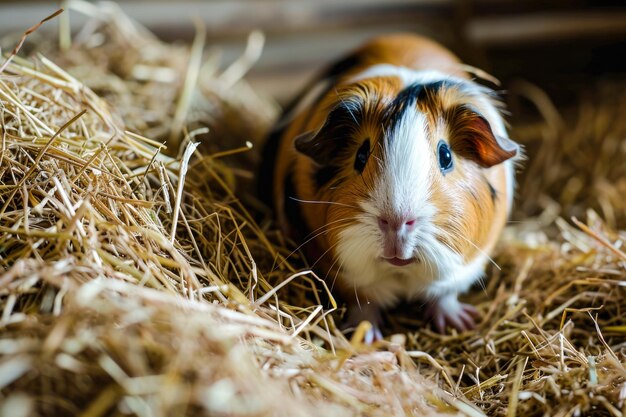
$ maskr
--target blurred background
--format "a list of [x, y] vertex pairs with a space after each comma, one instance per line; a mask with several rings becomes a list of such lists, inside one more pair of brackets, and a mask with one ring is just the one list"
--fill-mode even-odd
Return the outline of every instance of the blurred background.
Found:
[[[576, 95], [579, 87], [594, 81], [598, 77], [622, 77], [626, 72], [626, 8], [623, 1], [593, 0], [413, 0], [217, 0], [206, 1], [194, 0], [169, 1], [125, 0], [118, 3], [124, 11], [166, 41], [191, 41], [194, 34], [193, 18], [198, 17], [205, 22], [208, 35], [207, 44], [221, 47], [223, 64], [227, 64], [242, 53], [247, 35], [257, 28], [266, 35], [266, 43], [259, 62], [254, 66], [248, 78], [257, 91], [268, 93], [282, 102], [302, 86], [313, 73], [329, 61], [376, 34], [399, 31], [413, 31], [428, 35], [447, 45], [468, 63], [486, 70], [501, 80], [505, 88], [511, 80], [522, 78], [541, 87], [554, 99], [566, 103]], [[0, 35], [21, 32], [56, 9], [60, 3], [49, 1], [0, 1]], [[84, 18], [73, 12], [71, 18], [72, 27], [78, 30], [84, 23]], [[59, 23], [50, 21], [48, 30]]]

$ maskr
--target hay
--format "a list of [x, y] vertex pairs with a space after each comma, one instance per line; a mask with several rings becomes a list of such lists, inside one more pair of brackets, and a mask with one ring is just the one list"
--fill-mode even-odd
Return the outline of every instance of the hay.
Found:
[[[625, 280], [624, 227], [624, 163], [607, 163], [625, 155], [625, 122], [609, 118], [626, 104], [618, 88], [601, 92], [590, 107], [583, 103], [581, 125], [568, 125], [532, 87], [519, 88], [541, 108], [544, 120], [512, 130], [527, 147], [530, 160], [521, 186], [517, 218], [508, 228], [484, 288], [468, 296], [485, 315], [476, 332], [440, 336], [421, 323], [419, 306], [406, 306], [388, 315], [389, 327], [398, 333], [376, 347], [362, 346], [359, 333], [349, 341], [335, 329], [333, 300], [324, 285], [282, 241], [274, 229], [259, 226], [239, 198], [257, 155], [246, 143], [258, 144], [275, 113], [275, 106], [255, 94], [240, 78], [258, 53], [259, 35], [252, 35], [247, 54], [233, 67], [221, 70], [213, 52], [201, 57], [202, 35], [193, 46], [164, 44], [111, 6], [73, 2], [69, 5], [92, 17], [81, 33], [60, 52], [41, 39], [37, 49], [53, 57], [14, 58], [0, 75], [0, 263], [4, 271], [0, 276], [0, 415], [254, 415], [370, 415], [623, 415], [626, 409]], [[574, 215], [586, 221], [565, 221]]]
[[532, 101], [542, 118], [517, 127], [514, 133], [522, 140], [533, 158], [521, 183], [518, 210], [518, 217], [538, 214], [545, 211], [583, 217], [588, 208], [598, 211], [611, 228], [626, 228], [626, 200], [622, 197], [626, 191], [626, 121], [623, 116], [626, 112], [626, 86], [624, 82], [607, 81], [591, 83], [591, 88], [583, 93], [579, 105], [563, 109], [561, 115], [545, 94], [535, 87], [521, 82], [512, 86], [513, 96]]

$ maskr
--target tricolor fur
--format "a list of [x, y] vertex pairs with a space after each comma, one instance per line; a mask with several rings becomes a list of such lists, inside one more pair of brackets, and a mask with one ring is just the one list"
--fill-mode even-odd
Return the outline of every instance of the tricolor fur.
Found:
[[[509, 139], [493, 92], [469, 80], [455, 57], [436, 43], [409, 35], [384, 37], [371, 42], [338, 64], [314, 87], [285, 116], [282, 130], [275, 135], [278, 148], [273, 158], [273, 200], [281, 227], [300, 243], [310, 239], [307, 252], [329, 281], [354, 304], [371, 303], [386, 308], [401, 299], [421, 298], [433, 300], [438, 308], [450, 311], [460, 308], [455, 294], [467, 290], [482, 274], [490, 253], [504, 225], [511, 206], [514, 185], [513, 166], [518, 147]], [[437, 151], [442, 142], [451, 149], [453, 169], [443, 173]], [[384, 260], [394, 257], [397, 263], [413, 259], [417, 261], [399, 266]]]

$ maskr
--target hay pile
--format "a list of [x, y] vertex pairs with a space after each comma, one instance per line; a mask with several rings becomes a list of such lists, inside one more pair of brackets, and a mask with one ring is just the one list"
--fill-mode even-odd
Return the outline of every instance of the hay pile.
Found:
[[[257, 144], [275, 112], [274, 105], [257, 96], [240, 78], [258, 53], [259, 35], [252, 35], [247, 54], [224, 71], [212, 54], [205, 55], [201, 28], [193, 46], [164, 44], [107, 4], [69, 3], [92, 18], [80, 34], [60, 52], [39, 40], [48, 57], [14, 58], [0, 75], [0, 310], [0, 415], [132, 415], [145, 416], [200, 415], [264, 416], [347, 415], [624, 415], [626, 391], [625, 256], [622, 246], [626, 221], [623, 162], [626, 155], [626, 121], [609, 117], [626, 106], [625, 96], [613, 87], [582, 109], [580, 126], [567, 125], [533, 89], [524, 89], [544, 114], [543, 120], [514, 130], [514, 136], [527, 145], [531, 161], [521, 186], [519, 212], [507, 232], [484, 290], [469, 295], [486, 317], [475, 332], [440, 336], [423, 327], [418, 307], [404, 307], [386, 317], [396, 335], [375, 348], [361, 345], [359, 332], [349, 341], [335, 329], [332, 296], [328, 303], [326, 288], [281, 241], [275, 230], [257, 224], [238, 197], [256, 157], [255, 149], [241, 155], [247, 141]], [[559, 217], [584, 216], [587, 208], [597, 209], [576, 225]]]

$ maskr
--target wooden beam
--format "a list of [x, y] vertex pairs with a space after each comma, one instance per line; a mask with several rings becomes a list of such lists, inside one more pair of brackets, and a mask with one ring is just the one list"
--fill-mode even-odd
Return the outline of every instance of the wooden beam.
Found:
[[568, 39], [573, 40], [584, 37], [626, 36], [626, 11], [599, 12], [569, 12], [537, 13], [522, 15], [497, 16], [482, 18], [478, 17], [469, 21], [466, 30], [466, 34], [468, 39], [483, 47], [502, 46], [523, 43], [531, 43], [539, 41], [556, 41]]

